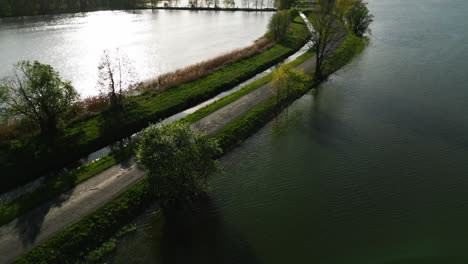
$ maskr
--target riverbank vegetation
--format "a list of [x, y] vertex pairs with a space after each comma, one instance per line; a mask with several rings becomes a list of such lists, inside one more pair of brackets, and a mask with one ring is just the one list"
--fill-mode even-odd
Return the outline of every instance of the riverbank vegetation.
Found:
[[[147, 179], [143, 179], [142, 181], [131, 187], [108, 204], [83, 218], [78, 222], [34, 249], [19, 259], [17, 263], [63, 263], [82, 260], [93, 251], [93, 247], [98, 247], [111, 239], [122, 227], [130, 223], [129, 215], [134, 218], [139, 214], [135, 212], [142, 212], [154, 202], [152, 197]], [[255, 107], [245, 114], [216, 133], [212, 137], [219, 142], [224, 153], [233, 148], [276, 116], [279, 111], [307, 92], [319, 83], [312, 82], [313, 77], [309, 76], [302, 86], [287, 98], [285, 89], [282, 95], [280, 105], [275, 104], [277, 98], [273, 97]], [[326, 63], [324, 68], [327, 76], [342, 67], [365, 48], [368, 40], [351, 35], [348, 35], [338, 49], [333, 57]], [[206, 107], [209, 111], [204, 111], [204, 115], [194, 114], [188, 117], [189, 120], [198, 120], [226, 104], [222, 99]], [[308, 53], [297, 60], [301, 62], [311, 57], [313, 53]], [[263, 78], [272, 79], [271, 74]], [[247, 92], [239, 90], [241, 95]], [[234, 99], [239, 96], [234, 93]], [[295, 60], [294, 65], [300, 64]], [[254, 89], [250, 86], [250, 91]], [[256, 87], [260, 86], [259, 82]]]
[[263, 52], [272, 46], [275, 43], [266, 37], [262, 37], [254, 42], [252, 45], [245, 48], [235, 50], [205, 61], [171, 72], [163, 74], [154, 79], [148, 81], [142, 84], [140, 88], [143, 91], [148, 91], [161, 92], [166, 90], [169, 88], [199, 79], [209, 75], [215, 71], [233, 63], [253, 56]]
[[[182, 7], [181, 0], [0, 0], [0, 17], [9, 17], [52, 14], [85, 12], [101, 10], [124, 10], [147, 9], [161, 7], [175, 8]], [[241, 10], [248, 10], [250, 9], [261, 10], [268, 7], [271, 8], [275, 6], [275, 0], [242, 0], [241, 6], [236, 6], [235, 0], [188, 0], [188, 4], [185, 8], [196, 10], [200, 8], [204, 10], [217, 9], [223, 8], [226, 10], [236, 9]]]
[[3, 107], [0, 108], [0, 118], [4, 120], [19, 119], [23, 119], [39, 129], [41, 137], [53, 137], [57, 132], [59, 124], [63, 122], [64, 117], [68, 114], [72, 105], [78, 98], [78, 94], [70, 82], [62, 81], [58, 73], [49, 65], [42, 64], [36, 61], [35, 62], [21, 61], [15, 67], [14, 77], [3, 80], [0, 84], [0, 103]]
[[[46, 179], [46, 183], [32, 193], [24, 195], [16, 200], [0, 206], [0, 224], [4, 224], [31, 209], [69, 189], [83, 181], [121, 161], [130, 157], [132, 147], [130, 146], [121, 151], [108, 155], [95, 162], [67, 172], [62, 173], [58, 178], [54, 178]], [[292, 24], [290, 34], [281, 44], [277, 44], [268, 50], [262, 56], [258, 56], [253, 60], [247, 59], [228, 69], [220, 71], [212, 76], [206, 81], [198, 81], [194, 83], [186, 85], [187, 89], [201, 85], [209, 84], [215, 80], [225, 78], [235, 78], [235, 74], [239, 72], [244, 68], [265, 67], [270, 66], [296, 50], [307, 40], [307, 30], [304, 24], [299, 24], [300, 18], [297, 18], [296, 22]], [[15, 178], [2, 174], [2, 181], [7, 182], [15, 181]], [[151, 93], [150, 99], [159, 98], [157, 93]], [[168, 100], [174, 97], [162, 97]], [[250, 84], [249, 89], [255, 88]], [[230, 70], [234, 70], [231, 74]], [[178, 94], [182, 92], [178, 90]], [[153, 119], [156, 121], [160, 119]]]

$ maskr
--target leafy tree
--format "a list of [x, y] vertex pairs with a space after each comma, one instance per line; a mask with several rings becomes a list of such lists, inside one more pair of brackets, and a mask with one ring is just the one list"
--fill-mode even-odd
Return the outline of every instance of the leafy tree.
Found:
[[370, 32], [369, 26], [373, 21], [373, 15], [369, 13], [367, 6], [367, 2], [360, 0], [354, 0], [353, 4], [346, 14], [346, 19], [349, 26], [353, 33], [357, 35], [362, 37], [366, 32]]
[[43, 64], [36, 62], [22, 61], [16, 64], [14, 77], [6, 79], [0, 84], [0, 109], [0, 115], [5, 119], [22, 117], [31, 121], [39, 127], [42, 134], [55, 134], [59, 123], [75, 101], [78, 99], [78, 94], [69, 81], [62, 81], [58, 72], [53, 69], [50, 65]]
[[289, 9], [295, 4], [295, 0], [276, 0], [276, 6], [278, 10], [285, 10]]
[[315, 77], [318, 81], [323, 79], [323, 71], [322, 67], [325, 60], [326, 60], [331, 56], [334, 49], [345, 35], [345, 32], [342, 27], [340, 21], [335, 12], [335, 5], [327, 0], [320, 0], [320, 8], [309, 18], [314, 30], [311, 35], [312, 48], [316, 54], [316, 60]]
[[269, 32], [275, 41], [279, 41], [286, 37], [289, 28], [290, 22], [290, 18], [289, 11], [283, 10], [285, 11], [279, 11], [273, 15], [270, 19], [268, 26]]
[[274, 92], [276, 95], [277, 105], [279, 104], [281, 93], [285, 90], [287, 99], [289, 97], [292, 89], [299, 89], [301, 85], [305, 83], [307, 78], [303, 71], [297, 70], [293, 68], [290, 64], [282, 64], [273, 74], [272, 81]]
[[235, 1], [233, 0], [223, 0], [223, 3], [226, 8], [234, 8], [235, 6]]
[[98, 86], [102, 95], [108, 98], [112, 108], [119, 109], [123, 107], [123, 99], [126, 93], [137, 87], [138, 81], [138, 76], [133, 66], [133, 64], [128, 57], [117, 49], [113, 54], [107, 50], [104, 51], [98, 66]]
[[178, 123], [174, 123], [169, 125], [163, 126], [152, 125], [143, 132], [138, 145], [136, 157], [138, 161], [144, 168], [148, 170], [148, 175], [151, 188], [154, 193], [159, 199], [160, 204], [166, 209], [173, 206], [180, 207], [184, 207], [201, 196], [205, 192], [207, 184], [207, 180], [210, 175], [220, 170], [219, 164], [215, 159], [221, 152], [217, 142], [208, 138], [204, 135], [193, 131], [188, 124]]

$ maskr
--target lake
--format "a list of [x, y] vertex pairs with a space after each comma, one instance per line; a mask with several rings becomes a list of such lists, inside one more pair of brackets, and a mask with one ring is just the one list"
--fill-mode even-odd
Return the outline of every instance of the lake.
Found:
[[35, 60], [52, 65], [66, 80], [71, 80], [82, 97], [98, 94], [97, 83], [97, 67], [104, 49], [114, 50], [118, 48], [132, 60], [140, 79], [145, 80], [216, 56], [229, 51], [247, 46], [264, 34], [272, 12], [181, 11], [177, 10], [142, 10], [138, 11], [106, 11], [72, 14], [38, 16], [0, 19], [0, 78], [13, 75], [13, 64], [20, 60]]
[[211, 203], [201, 204], [190, 217], [165, 225], [159, 212], [151, 211], [137, 221], [138, 230], [122, 240], [110, 262], [115, 263], [264, 263], [377, 264], [468, 263], [468, 161], [468, 2], [464, 0], [369, 0], [369, 8], [375, 16], [370, 46], [350, 64], [335, 74], [321, 86], [318, 93], [304, 96], [240, 146], [222, 158], [225, 173], [211, 178]]

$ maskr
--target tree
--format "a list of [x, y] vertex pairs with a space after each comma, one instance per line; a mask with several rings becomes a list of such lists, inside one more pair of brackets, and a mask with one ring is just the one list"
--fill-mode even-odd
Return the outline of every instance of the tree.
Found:
[[62, 81], [58, 72], [53, 69], [50, 65], [42, 64], [38, 62], [22, 61], [16, 64], [14, 77], [6, 79], [0, 84], [0, 107], [0, 115], [6, 119], [22, 117], [31, 121], [40, 128], [42, 135], [54, 135], [57, 130], [59, 123], [72, 105], [78, 98], [77, 92], [69, 81]]
[[276, 6], [278, 10], [285, 10], [289, 9], [295, 4], [295, 0], [276, 0]]
[[320, 0], [320, 8], [309, 18], [314, 30], [311, 35], [312, 48], [316, 54], [316, 59], [315, 78], [318, 80], [323, 80], [323, 71], [322, 67], [325, 60], [326, 60], [331, 56], [334, 49], [345, 35], [345, 31], [341, 27], [340, 21], [335, 12], [335, 5], [327, 0]]
[[195, 132], [190, 128], [188, 124], [180, 123], [175, 123], [164, 126], [152, 125], [143, 132], [139, 141], [136, 156], [140, 165], [148, 171], [148, 176], [152, 192], [155, 194], [163, 208], [176, 207], [185, 207], [205, 193], [208, 177], [212, 174], [220, 170], [219, 164], [215, 159], [221, 152], [217, 142], [200, 133]]
[[109, 50], [104, 51], [98, 66], [98, 86], [102, 95], [108, 98], [112, 108], [115, 109], [121, 109], [123, 106], [123, 99], [126, 93], [127, 93], [136, 87], [138, 83], [138, 76], [133, 66], [133, 64], [127, 56], [117, 49], [112, 55]]
[[283, 11], [279, 11], [271, 17], [268, 26], [269, 32], [272, 36], [272, 37], [275, 41], [279, 41], [283, 39], [287, 34], [287, 32], [289, 28], [290, 22], [290, 18], [289, 11], [285, 10]]
[[346, 20], [349, 27], [355, 35], [362, 37], [366, 32], [370, 32], [369, 26], [373, 21], [373, 15], [369, 13], [367, 6], [367, 2], [363, 2], [362, 0], [354, 0], [353, 3], [349, 9], [346, 14]]
[[235, 1], [233, 0], [223, 0], [223, 5], [224, 3], [225, 8], [234, 8], [235, 6]]
[[273, 74], [272, 81], [274, 92], [276, 95], [276, 104], [278, 105], [280, 100], [281, 94], [284, 90], [286, 93], [286, 98], [289, 98], [292, 89], [299, 89], [301, 85], [305, 83], [307, 78], [303, 71], [297, 70], [293, 68], [290, 64], [282, 64]]

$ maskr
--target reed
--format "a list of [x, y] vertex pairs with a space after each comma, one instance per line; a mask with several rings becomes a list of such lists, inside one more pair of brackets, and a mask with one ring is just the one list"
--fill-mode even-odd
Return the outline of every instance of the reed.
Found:
[[144, 82], [140, 88], [144, 91], [150, 91], [161, 92], [175, 86], [202, 78], [221, 68], [247, 58], [251, 57], [264, 51], [269, 48], [274, 44], [268, 38], [261, 38], [248, 47], [234, 50], [208, 60], [185, 67], [172, 72], [163, 74], [151, 80]]

